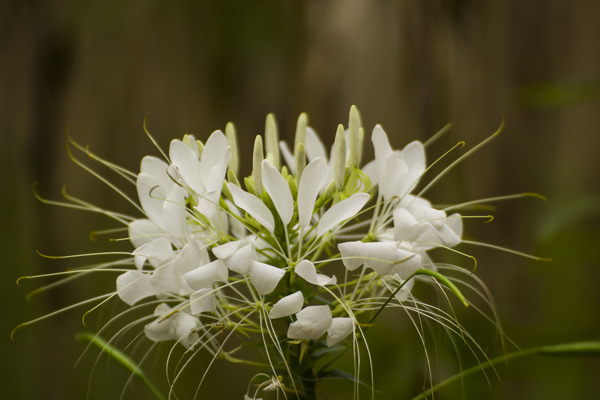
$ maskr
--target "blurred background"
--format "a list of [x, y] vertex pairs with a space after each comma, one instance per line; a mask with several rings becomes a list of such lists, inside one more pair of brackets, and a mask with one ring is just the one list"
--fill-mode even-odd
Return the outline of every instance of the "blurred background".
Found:
[[[0, 333], [2, 398], [20, 399], [118, 398], [130, 375], [115, 365], [91, 351], [74, 367], [85, 346], [75, 341], [75, 332], [95, 329], [112, 314], [110, 308], [97, 318], [91, 317], [87, 328], [80, 323], [85, 307], [19, 330], [12, 344], [8, 334], [20, 323], [106, 291], [115, 280], [85, 279], [25, 300], [25, 295], [48, 281], [26, 281], [21, 288], [14, 283], [19, 276], [54, 272], [84, 264], [86, 260], [47, 260], [35, 252], [59, 255], [129, 248], [126, 243], [108, 243], [105, 237], [90, 241], [89, 232], [114, 226], [102, 217], [44, 205], [33, 197], [32, 186], [45, 198], [60, 199], [63, 184], [71, 194], [109, 208], [136, 215], [134, 209], [71, 161], [65, 149], [67, 125], [73, 138], [105, 158], [136, 172], [142, 155], [158, 153], [141, 128], [148, 113], [148, 128], [164, 149], [171, 139], [191, 132], [201, 139], [233, 120], [239, 131], [244, 170], [249, 171], [252, 137], [263, 132], [266, 113], [276, 113], [283, 139], [292, 137], [299, 112], [308, 112], [311, 124], [330, 146], [338, 123], [347, 124], [349, 106], [355, 103], [361, 112], [368, 137], [374, 124], [381, 123], [397, 149], [414, 139], [425, 140], [450, 121], [454, 129], [428, 149], [431, 161], [462, 139], [471, 147], [497, 129], [503, 116], [507, 122], [504, 133], [441, 181], [428, 195], [434, 202], [447, 203], [522, 192], [538, 192], [550, 200], [525, 199], [497, 204], [494, 222], [466, 221], [466, 234], [479, 240], [554, 259], [550, 262], [537, 262], [501, 252], [462, 246], [480, 260], [476, 272], [491, 289], [505, 333], [521, 347], [600, 338], [599, 306], [600, 182], [600, 2], [548, 0], [259, 1], [107, 1], [3, 0], [0, 7], [0, 80], [1, 188], [3, 276], [0, 289], [3, 313]], [[437, 398], [546, 399], [594, 398], [600, 394], [600, 360], [533, 358], [498, 367], [500, 380], [491, 374], [488, 382], [482, 374], [441, 392]], [[370, 332], [379, 399], [411, 398], [428, 385], [424, 353], [406, 315], [388, 315], [387, 323]], [[218, 363], [199, 398], [239, 399], [253, 371]], [[490, 355], [502, 354], [492, 327], [472, 310], [457, 310], [459, 317]], [[431, 330], [438, 339], [433, 374], [436, 381], [459, 371], [457, 357], [442, 332]], [[351, 384], [327, 384], [326, 399], [350, 399]], [[145, 386], [135, 382], [123, 392], [125, 398], [152, 398]], [[165, 373], [158, 359], [145, 364], [159, 380]], [[459, 344], [463, 366], [476, 363]], [[372, 154], [370, 140], [365, 141], [368, 154]]]

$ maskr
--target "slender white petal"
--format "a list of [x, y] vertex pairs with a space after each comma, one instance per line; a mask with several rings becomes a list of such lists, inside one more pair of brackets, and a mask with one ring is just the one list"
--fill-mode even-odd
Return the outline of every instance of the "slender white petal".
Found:
[[328, 336], [327, 337], [326, 342], [328, 346], [332, 346], [338, 343], [348, 336], [352, 332], [354, 328], [354, 321], [350, 318], [344, 317], [332, 318], [331, 324], [327, 332]]
[[256, 254], [255, 249], [252, 245], [248, 244], [243, 246], [236, 251], [233, 256], [226, 261], [225, 262], [228, 268], [233, 271], [243, 275], [248, 273], [252, 267], [252, 262], [256, 260]]
[[141, 160], [140, 172], [149, 174], [154, 178], [159, 186], [168, 192], [169, 190], [174, 184], [173, 180], [171, 178], [167, 173], [169, 165], [162, 160], [156, 157], [152, 156], [146, 156]]
[[233, 256], [238, 249], [244, 243], [241, 239], [236, 241], [231, 241], [219, 246], [214, 247], [212, 250], [215, 256], [224, 261], [228, 260], [229, 258]]
[[203, 183], [201, 174], [200, 161], [197, 154], [188, 146], [180, 140], [175, 139], [170, 143], [169, 155], [172, 162], [177, 168], [180, 174], [189, 187], [197, 193], [203, 193], [206, 191]]
[[273, 319], [284, 317], [293, 314], [297, 313], [301, 310], [304, 303], [304, 299], [303, 295], [301, 291], [298, 291], [282, 298], [276, 303], [273, 306], [269, 314], [270, 318]]
[[399, 241], [415, 241], [423, 231], [423, 227], [407, 209], [399, 207], [393, 211], [394, 229], [394, 240]]
[[[222, 185], [222, 181], [225, 175], [231, 155], [229, 144], [226, 137], [220, 130], [216, 130], [211, 135], [206, 142], [199, 166], [200, 170], [199, 170], [202, 180], [207, 191], [216, 189], [214, 182], [218, 179], [220, 180], [219, 184]], [[212, 181], [212, 185], [208, 183]]]
[[386, 157], [383, 163], [383, 172], [380, 172], [379, 183], [379, 189], [384, 199], [387, 200], [395, 196], [401, 196], [400, 192], [403, 184], [405, 181], [405, 176], [408, 171], [408, 166], [400, 154], [396, 153], [392, 153]]
[[382, 174], [385, 173], [385, 168], [384, 161], [386, 157], [392, 154], [393, 150], [391, 147], [387, 136], [381, 125], [377, 124], [374, 128], [372, 134], [372, 142], [374, 147], [375, 159], [377, 166], [378, 173], [378, 177], [381, 178]]
[[188, 285], [194, 290], [199, 290], [205, 288], [211, 288], [214, 282], [218, 281], [223, 282], [227, 281], [228, 274], [228, 270], [225, 264], [220, 260], [216, 260], [214, 261], [196, 268], [193, 270], [185, 274], [184, 277]]
[[153, 267], [157, 268], [161, 262], [173, 256], [174, 255], [170, 241], [164, 237], [160, 237], [150, 242], [145, 244], [134, 250], [132, 254], [135, 256], [135, 264], [138, 269], [142, 268], [145, 261], [148, 260]]
[[191, 294], [190, 299], [190, 311], [192, 315], [197, 315], [201, 313], [208, 312], [215, 312], [216, 310], [215, 298], [213, 292], [212, 294], [212, 289], [206, 288], [197, 291]]
[[273, 232], [274, 228], [274, 219], [272, 213], [262, 201], [257, 197], [243, 190], [232, 183], [229, 183], [227, 187], [232, 195], [235, 204], [240, 208], [247, 212], [270, 232]]
[[423, 144], [417, 140], [410, 143], [400, 152], [408, 167], [408, 172], [404, 180], [404, 184], [398, 194], [400, 196], [404, 196], [409, 190], [413, 190], [426, 168], [425, 151]]
[[172, 311], [168, 306], [161, 304], [156, 308], [155, 313], [159, 318], [146, 326], [143, 330], [149, 339], [155, 341], [176, 340], [186, 347], [193, 345], [199, 338], [196, 332], [201, 325], [199, 319], [185, 312], [181, 311], [175, 312], [174, 314], [163, 320], [162, 316]]
[[295, 268], [295, 273], [301, 277], [308, 282], [314, 285], [321, 286], [332, 285], [337, 283], [337, 279], [335, 276], [331, 277], [323, 274], [318, 274], [315, 265], [311, 261], [307, 260], [302, 260]]
[[279, 145], [280, 147], [281, 153], [286, 163], [289, 170], [292, 174], [295, 174], [295, 161], [294, 156], [291, 151], [290, 152], [289, 145], [284, 141], [280, 141]]
[[253, 261], [251, 270], [250, 271], [250, 278], [259, 295], [265, 295], [271, 293], [285, 274], [285, 270], [274, 266], [256, 261]]
[[176, 236], [184, 233], [185, 229], [186, 218], [185, 197], [185, 193], [184, 189], [174, 184], [171, 190], [163, 204], [163, 208], [164, 226], [166, 231]]
[[379, 175], [376, 161], [372, 160], [365, 165], [361, 168], [362, 172], [366, 174], [369, 178], [370, 181], [373, 186], [378, 185], [379, 179]]
[[272, 166], [268, 160], [262, 160], [262, 182], [265, 189], [271, 198], [279, 214], [285, 227], [289, 223], [293, 215], [294, 209], [294, 205], [292, 195], [288, 183], [278, 170]]
[[355, 216], [359, 212], [369, 199], [369, 195], [365, 193], [358, 193], [353, 195], [349, 198], [341, 201], [333, 206], [323, 214], [316, 228], [317, 236], [319, 236], [331, 230], [344, 221]]
[[326, 164], [324, 158], [316, 158], [308, 164], [305, 169], [300, 180], [297, 201], [299, 223], [303, 227], [309, 226], [313, 212], [315, 201], [325, 182], [326, 174]]
[[157, 293], [150, 283], [150, 275], [144, 273], [140, 271], [133, 270], [124, 273], [119, 276], [116, 281], [117, 294], [128, 305], [132, 306], [140, 300], [147, 297], [155, 295]]
[[330, 326], [332, 321], [332, 315], [329, 306], [325, 305], [319, 306], [308, 306], [296, 314], [297, 320], [291, 324], [288, 329], [287, 336], [293, 339], [318, 339], [325, 333]]
[[365, 257], [367, 257], [367, 248], [363, 247], [364, 243], [357, 241], [351, 242], [346, 242], [338, 244], [338, 248], [340, 252], [343, 264], [349, 271], [353, 271], [365, 263]]
[[311, 161], [318, 157], [322, 158], [327, 161], [327, 152], [325, 147], [323, 143], [317, 133], [310, 127], [306, 127], [306, 133], [304, 145], [307, 158]]
[[148, 219], [138, 219], [133, 221], [128, 224], [128, 230], [129, 238], [135, 248], [137, 248], [156, 239], [158, 237], [164, 234], [164, 231], [153, 222]]
[[143, 210], [148, 218], [159, 226], [164, 228], [163, 207], [163, 203], [166, 197], [166, 195], [162, 192], [157, 180], [151, 175], [147, 173], [140, 173], [137, 178], [136, 182], [136, 186], [139, 200]]

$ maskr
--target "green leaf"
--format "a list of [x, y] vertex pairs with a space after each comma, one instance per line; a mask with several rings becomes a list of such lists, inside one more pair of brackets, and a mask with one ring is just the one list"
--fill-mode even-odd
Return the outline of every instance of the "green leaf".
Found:
[[77, 333], [75, 339], [80, 342], [92, 344], [99, 348], [101, 352], [110, 357], [132, 374], [144, 382], [148, 387], [156, 396], [159, 399], [164, 400], [165, 398], [158, 390], [139, 366], [130, 358], [118, 349], [107, 342], [98, 335], [88, 332]]
[[563, 356], [577, 357], [588, 356], [600, 357], [600, 342], [576, 342], [572, 343], [543, 346], [521, 350], [494, 358], [478, 365], [469, 368], [459, 373], [448, 378], [412, 399], [413, 400], [424, 400], [430, 398], [431, 394], [435, 393], [441, 389], [476, 373], [481, 372], [488, 368], [504, 363], [510, 360], [516, 359], [531, 355], [554, 356], [552, 357]]

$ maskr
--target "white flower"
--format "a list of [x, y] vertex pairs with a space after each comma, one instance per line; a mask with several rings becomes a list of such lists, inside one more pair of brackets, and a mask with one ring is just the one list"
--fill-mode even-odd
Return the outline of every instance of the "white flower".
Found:
[[250, 273], [250, 279], [259, 295], [265, 295], [270, 293], [274, 290], [281, 279], [285, 274], [285, 270], [268, 264], [256, 261], [253, 261]]
[[144, 332], [149, 339], [153, 341], [157, 341], [176, 340], [186, 347], [192, 346], [200, 339], [196, 332], [201, 326], [200, 321], [195, 317], [187, 313], [183, 310], [175, 310], [162, 303], [156, 307], [154, 314], [158, 318], [144, 328]]
[[335, 285], [338, 279], [334, 276], [330, 277], [326, 275], [317, 273], [316, 268], [314, 264], [308, 260], [302, 260], [295, 268], [295, 273], [311, 284], [321, 286], [331, 285]]
[[292, 339], [318, 339], [330, 328], [332, 320], [332, 315], [329, 306], [325, 305], [319, 306], [310, 306], [306, 307], [296, 314], [297, 320], [289, 325], [287, 336]]
[[326, 342], [328, 346], [332, 346], [338, 343], [347, 337], [354, 329], [354, 322], [351, 318], [343, 317], [338, 317], [332, 319], [330, 327], [327, 330], [327, 338]]
[[301, 291], [298, 291], [282, 298], [278, 302], [274, 304], [269, 314], [271, 319], [275, 319], [291, 315], [297, 313], [301, 310], [304, 303], [304, 298]]
[[369, 177], [373, 185], [378, 184], [380, 192], [386, 201], [393, 196], [401, 198], [407, 194], [415, 187], [426, 168], [424, 148], [421, 142], [413, 141], [401, 151], [393, 150], [390, 145], [386, 134], [380, 125], [376, 125], [372, 133], [372, 140], [375, 152], [375, 170], [369, 165], [365, 166], [365, 170], [370, 172]]

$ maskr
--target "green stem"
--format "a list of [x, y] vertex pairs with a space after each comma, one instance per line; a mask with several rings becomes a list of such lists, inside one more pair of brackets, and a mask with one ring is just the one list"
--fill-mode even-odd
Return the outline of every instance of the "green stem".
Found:
[[464, 371], [448, 378], [415, 397], [411, 400], [425, 400], [432, 394], [456, 382], [476, 373], [501, 363], [531, 355], [556, 356], [600, 356], [600, 342], [576, 342], [576, 343], [542, 346], [518, 351], [494, 358], [478, 365], [471, 367]]

